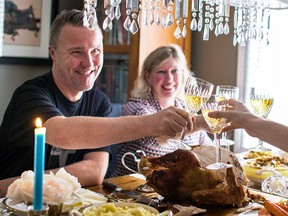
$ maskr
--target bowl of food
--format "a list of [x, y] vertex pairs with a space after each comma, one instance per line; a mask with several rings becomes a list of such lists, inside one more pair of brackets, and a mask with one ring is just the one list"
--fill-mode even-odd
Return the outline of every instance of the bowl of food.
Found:
[[112, 216], [115, 215], [125, 215], [130, 216], [134, 215], [145, 216], [159, 216], [157, 215], [165, 216], [173, 215], [169, 213], [171, 211], [167, 211], [160, 213], [157, 209], [147, 205], [138, 203], [120, 202], [109, 202], [111, 203], [106, 203], [98, 205], [93, 205], [88, 207], [83, 210], [82, 215], [85, 216], [97, 216], [104, 215], [108, 214]]
[[279, 156], [271, 154], [267, 155], [264, 155], [256, 157], [256, 158], [245, 161], [243, 165], [243, 170], [247, 178], [251, 181], [257, 185], [260, 185], [262, 182], [264, 180], [271, 176], [275, 175], [276, 172], [278, 172], [283, 175], [283, 176], [288, 177], [288, 160], [280, 156]]

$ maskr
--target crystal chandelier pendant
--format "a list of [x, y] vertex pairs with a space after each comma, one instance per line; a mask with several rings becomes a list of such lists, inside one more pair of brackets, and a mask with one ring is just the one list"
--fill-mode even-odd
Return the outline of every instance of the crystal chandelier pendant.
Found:
[[182, 34], [181, 36], [182, 32], [180, 28], [180, 26], [177, 26], [176, 31], [175, 29], [174, 35], [177, 39], [181, 38]]
[[210, 31], [213, 31], [214, 27], [214, 23], [212, 18], [211, 18], [209, 23], [209, 27]]
[[168, 26], [169, 26], [173, 25], [174, 21], [174, 19], [172, 13], [169, 12], [167, 18], [167, 20], [166, 21]]
[[112, 21], [108, 15], [104, 20], [103, 23], [102, 27], [104, 31], [108, 32], [112, 30], [113, 26]]
[[160, 15], [160, 11], [157, 11], [156, 20], [156, 24], [159, 25], [160, 25], [161, 21]]
[[196, 20], [198, 9], [198, 0], [192, 0], [191, 8], [192, 18], [190, 26], [190, 28], [192, 31], [196, 31], [198, 27], [197, 18]]
[[160, 5], [160, 0], [158, 0], [157, 3], [157, 7], [156, 20], [156, 24], [159, 26], [161, 24], [161, 20]]
[[114, 9], [115, 8], [111, 7], [110, 8], [109, 18], [112, 20], [115, 18], [115, 14]]
[[229, 26], [228, 22], [229, 24], [230, 10], [230, 4], [226, 3], [228, 4], [225, 4], [225, 15], [224, 13], [225, 19], [225, 23], [223, 31], [225, 35], [228, 35], [230, 31]]
[[133, 20], [129, 28], [129, 31], [134, 35], [137, 33], [139, 29], [137, 25], [137, 23], [133, 18]]
[[148, 26], [148, 9], [146, 9], [144, 13], [144, 26]]
[[139, 30], [141, 28], [142, 24], [142, 14], [143, 13], [139, 12], [137, 19]]
[[145, 5], [145, 9], [143, 17], [144, 15], [144, 26], [148, 26], [148, 4], [146, 0]]
[[208, 39], [209, 41], [209, 24], [205, 24], [204, 29], [203, 40], [207, 41]]
[[214, 32], [215, 36], [218, 36], [219, 34], [219, 24], [216, 24], [216, 26]]
[[187, 20], [185, 19], [184, 18], [184, 23], [182, 33], [182, 37], [185, 38], [187, 34], [187, 29], [186, 24]]
[[[230, 33], [230, 26], [229, 21], [231, 21], [230, 16], [230, 1], [232, 6], [235, 7], [234, 13], [233, 38], [233, 45], [245, 46], [248, 40], [258, 40], [263, 46], [269, 44], [270, 16], [269, 10], [274, 1], [262, 0], [126, 0], [126, 17], [123, 25], [125, 29], [133, 34], [137, 33], [142, 25], [146, 26], [155, 24], [164, 28], [172, 25], [176, 21], [177, 25], [174, 34], [176, 38], [186, 37], [187, 33], [187, 20], [189, 13], [191, 16], [190, 30], [195, 31], [203, 31], [203, 40], [209, 40], [209, 34], [214, 31], [216, 36], [227, 35]], [[111, 31], [113, 27], [113, 23], [115, 19], [120, 20], [122, 10], [120, 5], [122, 0], [104, 0], [105, 15], [102, 26], [105, 31]], [[83, 26], [93, 29], [97, 23], [96, 8], [97, 0], [84, 0], [84, 9]], [[191, 11], [188, 12], [188, 2], [191, 2]], [[179, 25], [183, 21], [183, 27]], [[278, 7], [283, 9], [283, 5]]]
[[124, 22], [123, 26], [127, 31], [131, 31], [129, 30], [131, 23], [131, 21], [130, 16], [127, 15], [127, 16]]
[[97, 19], [96, 10], [97, 2], [88, 0], [89, 1], [84, 1], [84, 9], [83, 26], [84, 26], [90, 29], [93, 29], [96, 25], [98, 21]]
[[155, 19], [154, 20], [155, 14], [154, 16], [155, 10], [155, 5], [154, 7], [155, 1], [156, 0], [151, 0], [150, 3], [151, 3], [150, 16], [150, 20], [149, 21], [151, 25], [154, 23]]
[[167, 18], [165, 13], [162, 18], [162, 22], [160, 23], [162, 23], [162, 27], [165, 28], [167, 27]]
[[224, 33], [224, 29], [223, 22], [220, 21], [218, 28], [219, 28], [218, 31], [219, 29], [219, 33], [220, 35]]
[[181, 32], [180, 25], [181, 21], [179, 20], [176, 21], [177, 26], [175, 32], [174, 30], [174, 35], [177, 39], [181, 38], [182, 34], [182, 30]]
[[229, 31], [229, 26], [227, 21], [224, 26], [224, 27], [223, 31], [225, 35], [228, 35], [230, 30]]
[[201, 16], [198, 21], [197, 31], [198, 29], [199, 33], [202, 29], [203, 24], [203, 20]]
[[119, 20], [121, 16], [121, 10], [119, 4], [115, 9], [115, 16], [117, 20]]
[[154, 10], [151, 10], [150, 17], [150, 24], [152, 25], [154, 22]]
[[203, 1], [201, 0], [199, 0], [199, 11], [198, 16], [199, 16], [198, 20], [198, 24], [197, 29], [199, 32], [202, 30], [203, 22], [203, 16], [202, 18], [203, 14]]
[[190, 25], [190, 29], [193, 31], [197, 30], [197, 22], [196, 18], [193, 18]]

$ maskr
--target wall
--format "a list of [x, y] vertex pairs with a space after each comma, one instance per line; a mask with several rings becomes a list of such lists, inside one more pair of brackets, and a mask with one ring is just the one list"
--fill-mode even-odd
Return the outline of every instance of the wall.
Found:
[[[232, 43], [233, 37], [233, 30], [230, 25], [230, 33], [231, 34], [215, 37], [214, 32], [210, 32], [210, 36], [209, 41], [203, 41], [203, 32], [196, 31], [192, 33], [192, 45], [191, 68], [197, 77], [202, 78], [213, 83], [215, 86], [220, 84], [225, 85], [236, 85], [237, 63], [237, 47], [234, 47]], [[231, 19], [230, 24], [231, 26], [233, 22]]]
[[36, 76], [40, 75], [49, 71], [50, 67], [46, 66], [37, 66], [15, 65], [0, 65], [0, 101], [1, 99], [0, 108], [0, 123], [2, 122], [3, 116], [6, 108], [16, 87], [23, 83], [23, 82]]

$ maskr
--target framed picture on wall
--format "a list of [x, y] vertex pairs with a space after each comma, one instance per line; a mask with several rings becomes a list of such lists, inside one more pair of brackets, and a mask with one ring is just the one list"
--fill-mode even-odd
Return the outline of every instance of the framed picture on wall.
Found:
[[56, 7], [55, 6], [54, 0], [5, 0], [5, 6], [3, 48], [2, 57], [0, 57], [0, 64], [50, 64], [51, 60], [49, 56], [48, 48], [49, 42], [49, 32], [52, 19], [54, 20]]

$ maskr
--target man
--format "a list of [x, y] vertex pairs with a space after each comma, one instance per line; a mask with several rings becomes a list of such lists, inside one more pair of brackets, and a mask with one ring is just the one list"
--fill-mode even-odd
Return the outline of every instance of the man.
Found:
[[51, 26], [49, 52], [53, 61], [52, 70], [47, 74], [26, 82], [15, 91], [5, 113], [0, 130], [0, 180], [0, 197], [4, 196], [9, 185], [24, 171], [33, 168], [33, 157], [34, 151], [33, 138], [34, 120], [40, 116], [47, 130], [46, 137], [46, 158], [45, 169], [55, 171], [62, 166], [71, 174], [77, 177], [82, 186], [101, 184], [107, 169], [109, 160], [109, 150], [106, 146], [140, 138], [148, 135], [157, 137], [161, 135], [174, 136], [186, 128], [192, 131], [192, 117], [183, 110], [172, 107], [152, 115], [138, 117], [132, 116], [113, 118], [107, 118], [112, 109], [108, 97], [94, 87], [95, 81], [99, 75], [103, 65], [103, 37], [100, 29], [97, 25], [93, 31], [83, 26], [83, 11], [71, 10], [73, 11], [65, 11], [58, 15]]

